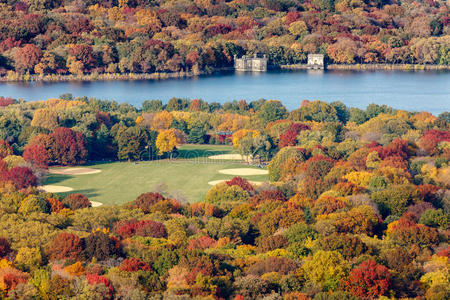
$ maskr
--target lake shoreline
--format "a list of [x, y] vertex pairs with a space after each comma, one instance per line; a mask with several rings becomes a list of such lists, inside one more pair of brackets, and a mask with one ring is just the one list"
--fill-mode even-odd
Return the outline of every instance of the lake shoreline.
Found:
[[[331, 70], [340, 70], [363, 71], [374, 71], [378, 70], [382, 71], [385, 70], [408, 71], [419, 71], [430, 70], [437, 71], [441, 70], [443, 71], [450, 70], [450, 66], [442, 65], [433, 65], [411, 64], [330, 64], [326, 65], [326, 69]], [[284, 65], [280, 66], [281, 69], [292, 70], [303, 70], [308, 69], [308, 65], [304, 64], [293, 64], [291, 65]]]
[[[19, 82], [84, 82], [107, 81], [122, 81], [145, 80], [154, 80], [175, 79], [188, 78], [198, 76], [211, 75], [228, 71], [234, 71], [233, 67], [225, 67], [211, 70], [207, 70], [194, 72], [187, 72], [183, 71], [170, 73], [163, 72], [147, 73], [128, 73], [124, 74], [118, 73], [94, 73], [79, 75], [72, 74], [66, 75], [51, 74], [41, 75], [20, 74], [16, 73], [9, 75], [0, 77], [0, 83]], [[326, 66], [327, 70], [369, 71], [381, 71], [385, 70], [408, 71], [450, 71], [450, 66], [440, 65], [397, 64], [331, 64]], [[305, 70], [310, 68], [305, 64], [292, 64], [290, 65], [273, 66], [268, 68], [272, 71], [281, 70]]]

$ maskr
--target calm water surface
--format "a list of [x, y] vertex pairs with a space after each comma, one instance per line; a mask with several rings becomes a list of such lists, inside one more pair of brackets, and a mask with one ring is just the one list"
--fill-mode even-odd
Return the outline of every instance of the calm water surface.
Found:
[[386, 104], [395, 108], [416, 111], [427, 111], [438, 114], [444, 111], [450, 111], [450, 72], [432, 71], [413, 72], [391, 71], [311, 71], [273, 71], [265, 73], [238, 73], [230, 72], [213, 75], [182, 79], [126, 81], [68, 82], [46, 83], [0, 83], [0, 95], [29, 100], [41, 100], [59, 96], [65, 93], [71, 93], [75, 96], [86, 96], [112, 100], [129, 103], [139, 107], [142, 101], [150, 99], [159, 99], [166, 102], [173, 97], [200, 98], [209, 102], [215, 101], [223, 103], [227, 101], [245, 99], [249, 101], [262, 98], [281, 100], [288, 109], [296, 109], [304, 99], [313, 100], [318, 99], [329, 102], [339, 100], [351, 107], [365, 108], [369, 103]]

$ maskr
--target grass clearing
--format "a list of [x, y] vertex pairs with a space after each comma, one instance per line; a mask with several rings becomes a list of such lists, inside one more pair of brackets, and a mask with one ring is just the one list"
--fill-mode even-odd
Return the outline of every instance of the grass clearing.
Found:
[[[133, 200], [142, 193], [152, 191], [161, 191], [189, 202], [196, 202], [203, 201], [207, 192], [211, 187], [208, 182], [216, 180], [230, 180], [235, 176], [218, 173], [220, 169], [249, 168], [247, 164], [229, 161], [212, 163], [207, 157], [225, 152], [232, 153], [233, 149], [229, 146], [191, 145], [187, 145], [180, 148], [180, 159], [172, 161], [166, 160], [142, 162], [116, 162], [95, 164], [88, 166], [102, 171], [100, 173], [88, 174], [82, 176], [62, 174], [50, 174], [45, 184], [72, 187], [74, 192], [86, 194], [90, 200], [102, 203], [106, 205], [115, 204], [122, 204]], [[253, 181], [268, 181], [268, 175], [242, 176]], [[194, 151], [201, 156], [192, 158]]]

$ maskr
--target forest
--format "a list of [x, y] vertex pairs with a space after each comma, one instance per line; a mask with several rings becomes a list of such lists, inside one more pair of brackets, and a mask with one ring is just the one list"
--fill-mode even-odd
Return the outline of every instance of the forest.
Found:
[[80, 76], [84, 74], [94, 79], [99, 75], [136, 74], [190, 72], [194, 74], [228, 68], [233, 65], [233, 56], [266, 54], [271, 66], [305, 63], [308, 53], [322, 53], [330, 64], [431, 64], [448, 66], [450, 61], [449, 10], [446, 1], [438, 0], [413, 1], [409, 0], [236, 0], [90, 0], [86, 1], [38, 0], [0, 0], [0, 74], [4, 80], [24, 80], [44, 78], [54, 80], [62, 75]]
[[[450, 295], [449, 267], [450, 185], [450, 112], [435, 116], [429, 113], [397, 110], [385, 105], [370, 104], [366, 109], [348, 108], [342, 102], [303, 101], [297, 110], [289, 111], [277, 100], [235, 101], [222, 104], [174, 98], [165, 104], [158, 100], [146, 100], [140, 108], [92, 98], [74, 98], [68, 93], [57, 99], [32, 102], [0, 97], [0, 298], [15, 299], [278, 299], [294, 300], [319, 299], [448, 299]], [[255, 185], [240, 177], [212, 186], [204, 198], [188, 204], [155, 191], [146, 192], [124, 205], [92, 207], [88, 197], [79, 193], [56, 194], [43, 192], [36, 188], [44, 181], [49, 166], [61, 165], [74, 166], [94, 161], [137, 160], [142, 149], [151, 144], [157, 157], [169, 157], [181, 143], [231, 144], [241, 153], [268, 163], [270, 182]]]

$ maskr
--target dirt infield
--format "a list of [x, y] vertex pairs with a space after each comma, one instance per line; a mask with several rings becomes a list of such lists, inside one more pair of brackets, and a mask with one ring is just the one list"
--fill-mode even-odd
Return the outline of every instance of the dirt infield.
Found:
[[241, 176], [260, 175], [267, 175], [269, 171], [261, 169], [245, 168], [237, 168], [235, 169], [225, 169], [219, 170], [219, 173], [229, 175]]
[[[227, 181], [228, 180], [215, 180], [213, 181], [209, 181], [208, 184], [213, 186], [220, 183]], [[259, 185], [263, 183], [264, 182], [256, 181], [248, 181], [252, 184], [255, 185]]]
[[52, 193], [59, 193], [73, 191], [73, 188], [64, 186], [48, 185], [44, 185], [44, 186], [37, 187], [45, 192]]
[[93, 208], [94, 207], [98, 207], [103, 205], [103, 203], [94, 201], [90, 201]]
[[219, 154], [221, 155], [216, 155], [210, 156], [207, 158], [214, 160], [243, 160], [248, 158], [238, 154]]
[[49, 170], [49, 173], [53, 174], [66, 175], [84, 175], [100, 173], [102, 171], [98, 169], [86, 168], [55, 168]]

